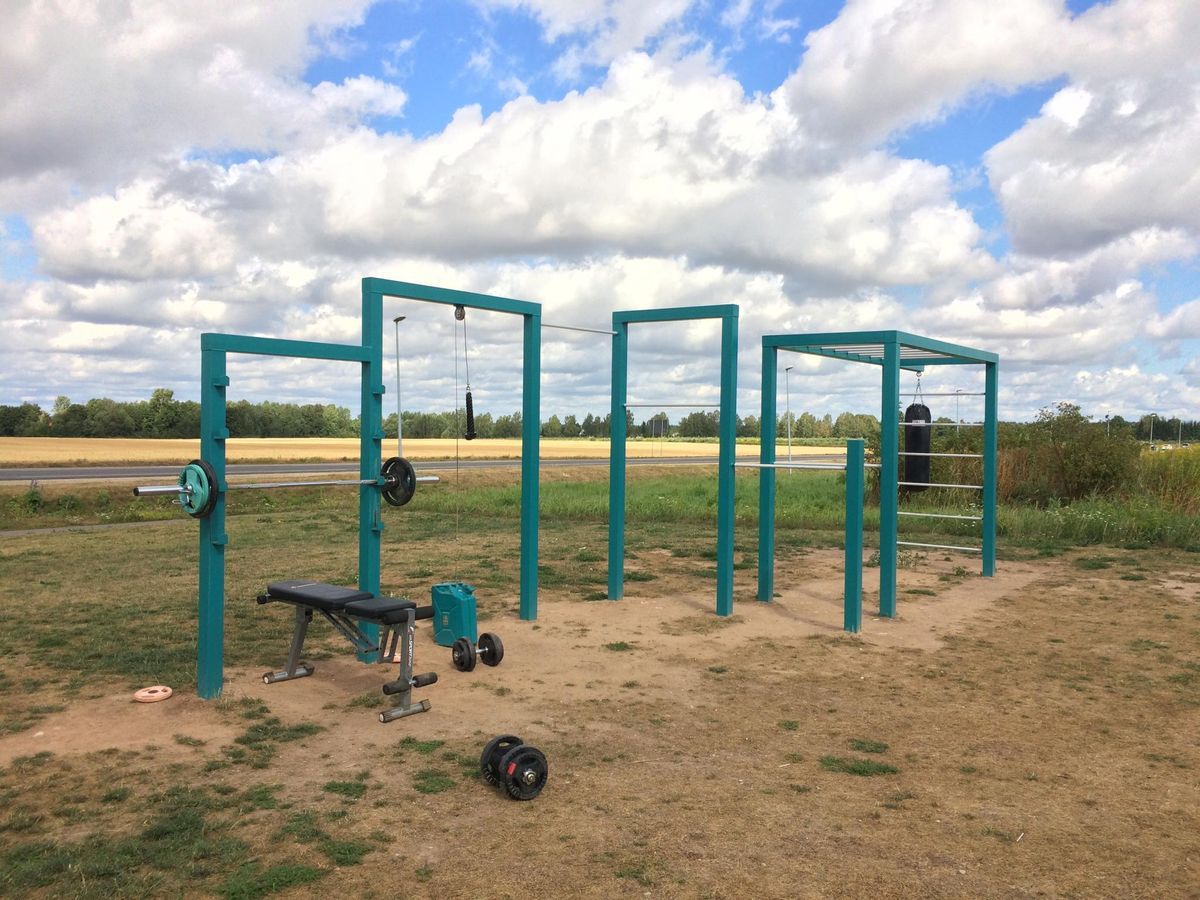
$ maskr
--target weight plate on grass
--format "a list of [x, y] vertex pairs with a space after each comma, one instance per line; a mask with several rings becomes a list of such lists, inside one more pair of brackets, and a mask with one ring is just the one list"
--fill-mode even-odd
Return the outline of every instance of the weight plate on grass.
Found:
[[196, 459], [181, 470], [178, 480], [179, 491], [178, 500], [183, 510], [191, 517], [200, 519], [210, 515], [215, 505], [219, 493], [216, 487], [216, 474], [212, 466], [205, 461]]
[[460, 671], [469, 672], [476, 668], [477, 656], [475, 648], [467, 637], [460, 637], [454, 641], [451, 648], [453, 665]]
[[521, 744], [509, 751], [500, 759], [499, 770], [502, 785], [511, 797], [518, 800], [531, 800], [540, 793], [546, 782], [548, 775], [548, 766], [544, 754], [536, 748], [525, 744]]
[[484, 632], [479, 638], [478, 647], [479, 657], [487, 666], [497, 666], [504, 657], [504, 648], [500, 639], [496, 634]]
[[491, 739], [485, 746], [481, 755], [480, 766], [482, 777], [490, 784], [496, 786], [500, 785], [499, 768], [499, 763], [502, 756], [515, 747], [521, 745], [522, 741], [519, 737], [512, 735], [500, 735]]
[[391, 457], [382, 466], [381, 473], [386, 483], [382, 491], [382, 495], [386, 502], [393, 506], [402, 506], [409, 502], [415, 493], [417, 483], [414, 469], [410, 462], [402, 457]]

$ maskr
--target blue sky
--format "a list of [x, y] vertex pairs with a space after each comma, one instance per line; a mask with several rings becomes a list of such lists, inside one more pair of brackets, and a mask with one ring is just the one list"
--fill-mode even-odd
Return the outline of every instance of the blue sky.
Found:
[[[198, 333], [210, 329], [355, 341], [357, 279], [366, 273], [526, 297], [545, 303], [548, 318], [602, 324], [612, 308], [736, 301], [743, 307], [740, 405], [752, 412], [757, 398], [756, 335], [766, 332], [895, 327], [995, 350], [1005, 359], [1004, 414], [1022, 418], [1065, 398], [1096, 415], [1145, 411], [1200, 417], [1200, 213], [1192, 159], [1200, 157], [1199, 12], [1185, 0], [1011, 0], [850, 0], [844, 3], [754, 0], [308, 0], [282, 8], [249, 0], [231, 17], [216, 4], [185, 0], [169, 7], [104, 11], [96, 23], [65, 9], [5, 8], [0, 33], [38, 36], [27, 46], [0, 43], [0, 71], [12, 89], [0, 105], [0, 300], [14, 332], [0, 376], [0, 402], [51, 402], [57, 393], [142, 397], [159, 384], [193, 397]], [[548, 344], [547, 413], [606, 409], [607, 373], [588, 344]], [[700, 330], [643, 350], [647, 385], [694, 379], [701, 395], [714, 389], [713, 336]], [[821, 413], [875, 405], [870, 373], [816, 370], [805, 375], [806, 403]], [[480, 397], [499, 413], [516, 404], [513, 336], [482, 322], [479, 354], [498, 361]], [[357, 404], [350, 380], [304, 376], [280, 382], [271, 369], [245, 382], [245, 392]], [[437, 354], [414, 351], [403, 364], [414, 402], [445, 406], [447, 377]], [[414, 311], [411, 327], [422, 349], [450, 338], [448, 324]]]

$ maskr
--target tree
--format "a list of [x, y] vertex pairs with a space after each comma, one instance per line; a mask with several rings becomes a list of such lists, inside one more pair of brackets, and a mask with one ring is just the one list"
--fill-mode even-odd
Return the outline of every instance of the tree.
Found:
[[561, 422], [556, 414], [552, 414], [541, 426], [541, 436], [546, 438], [561, 437], [563, 433], [563, 427]]
[[567, 437], [579, 437], [581, 430], [579, 424], [574, 414], [570, 414], [563, 420], [562, 427], [562, 436]]

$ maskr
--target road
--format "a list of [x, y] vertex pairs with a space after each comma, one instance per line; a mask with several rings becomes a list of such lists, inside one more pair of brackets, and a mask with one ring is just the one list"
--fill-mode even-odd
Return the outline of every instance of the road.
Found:
[[[146, 483], [174, 483], [180, 471], [180, 466], [145, 465], [114, 467], [97, 466], [67, 467], [0, 468], [0, 482], [39, 482], [81, 480], [140, 480]], [[226, 468], [229, 476], [273, 475], [357, 475], [359, 466], [352, 462], [312, 463], [232, 464]], [[418, 473], [462, 469], [493, 468], [519, 468], [520, 459], [472, 460], [423, 460], [413, 462]], [[653, 457], [628, 459], [628, 465], [715, 465], [719, 459], [712, 457]], [[585, 459], [541, 459], [540, 464], [542, 468], [565, 467], [608, 467], [607, 458]], [[845, 459], [839, 455], [803, 456], [803, 462], [822, 463], [838, 463]]]

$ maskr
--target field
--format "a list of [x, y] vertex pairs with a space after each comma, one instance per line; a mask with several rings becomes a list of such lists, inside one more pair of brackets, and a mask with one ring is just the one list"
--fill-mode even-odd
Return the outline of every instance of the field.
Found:
[[[40, 437], [30, 438], [0, 438], [0, 466], [42, 466], [140, 464], [183, 464], [199, 455], [199, 439], [108, 439]], [[358, 438], [234, 438], [227, 441], [228, 462], [294, 461], [299, 462], [356, 460], [360, 454]], [[704, 457], [717, 455], [717, 443], [644, 440], [629, 441], [627, 453], [632, 457], [675, 456], [680, 457]], [[608, 457], [608, 440], [568, 439], [541, 439], [540, 456], [548, 459]], [[520, 458], [521, 441], [514, 439], [483, 439], [457, 442], [457, 452], [464, 458]], [[456, 442], [451, 439], [405, 439], [404, 455], [413, 460], [455, 458]], [[837, 448], [795, 447], [793, 453], [837, 453]], [[738, 445], [738, 455], [757, 455], [757, 445]], [[394, 452], [395, 440], [384, 441], [384, 457]]]
[[[616, 897], [1194, 897], [1200, 889], [1200, 556], [1180, 549], [1124, 549], [1118, 542], [1075, 551], [1049, 541], [1003, 542], [998, 577], [984, 580], [959, 558], [906, 553], [902, 556], [899, 620], [868, 619], [860, 637], [840, 633], [840, 537], [813, 508], [837, 500], [832, 477], [780, 477], [779, 594], [770, 605], [754, 602], [755, 534], [743, 511], [755, 476], [741, 477], [734, 617], [713, 616], [712, 479], [692, 470], [631, 469], [627, 599], [605, 603], [605, 515], [601, 477], [582, 468], [544, 471], [539, 619], [516, 618], [516, 474], [470, 472], [384, 514], [384, 588], [422, 599], [433, 582], [458, 577], [477, 585], [482, 629], [500, 633], [508, 650], [503, 665], [459, 674], [423, 627], [416, 644], [418, 671], [437, 669], [440, 682], [419, 692], [433, 710], [384, 726], [374, 720], [388, 666], [361, 665], [323, 622], [314, 625], [308, 651], [315, 677], [266, 687], [258, 676], [285, 656], [291, 611], [252, 601], [269, 579], [302, 576], [349, 584], [356, 574], [354, 493], [288, 492], [239, 496], [229, 518], [225, 700], [205, 704], [194, 696], [196, 525], [164, 505], [141, 507], [170, 518], [107, 527], [87, 489], [76, 489], [75, 527], [0, 535], [0, 894], [96, 897], [194, 894], [227, 896]], [[478, 779], [478, 752], [489, 736], [514, 732], [547, 752], [552, 775], [544, 794], [528, 804], [510, 802]], [[131, 690], [152, 683], [172, 684], [178, 694], [162, 704], [132, 704]], [[876, 568], [866, 568], [867, 612], [876, 604]]]

